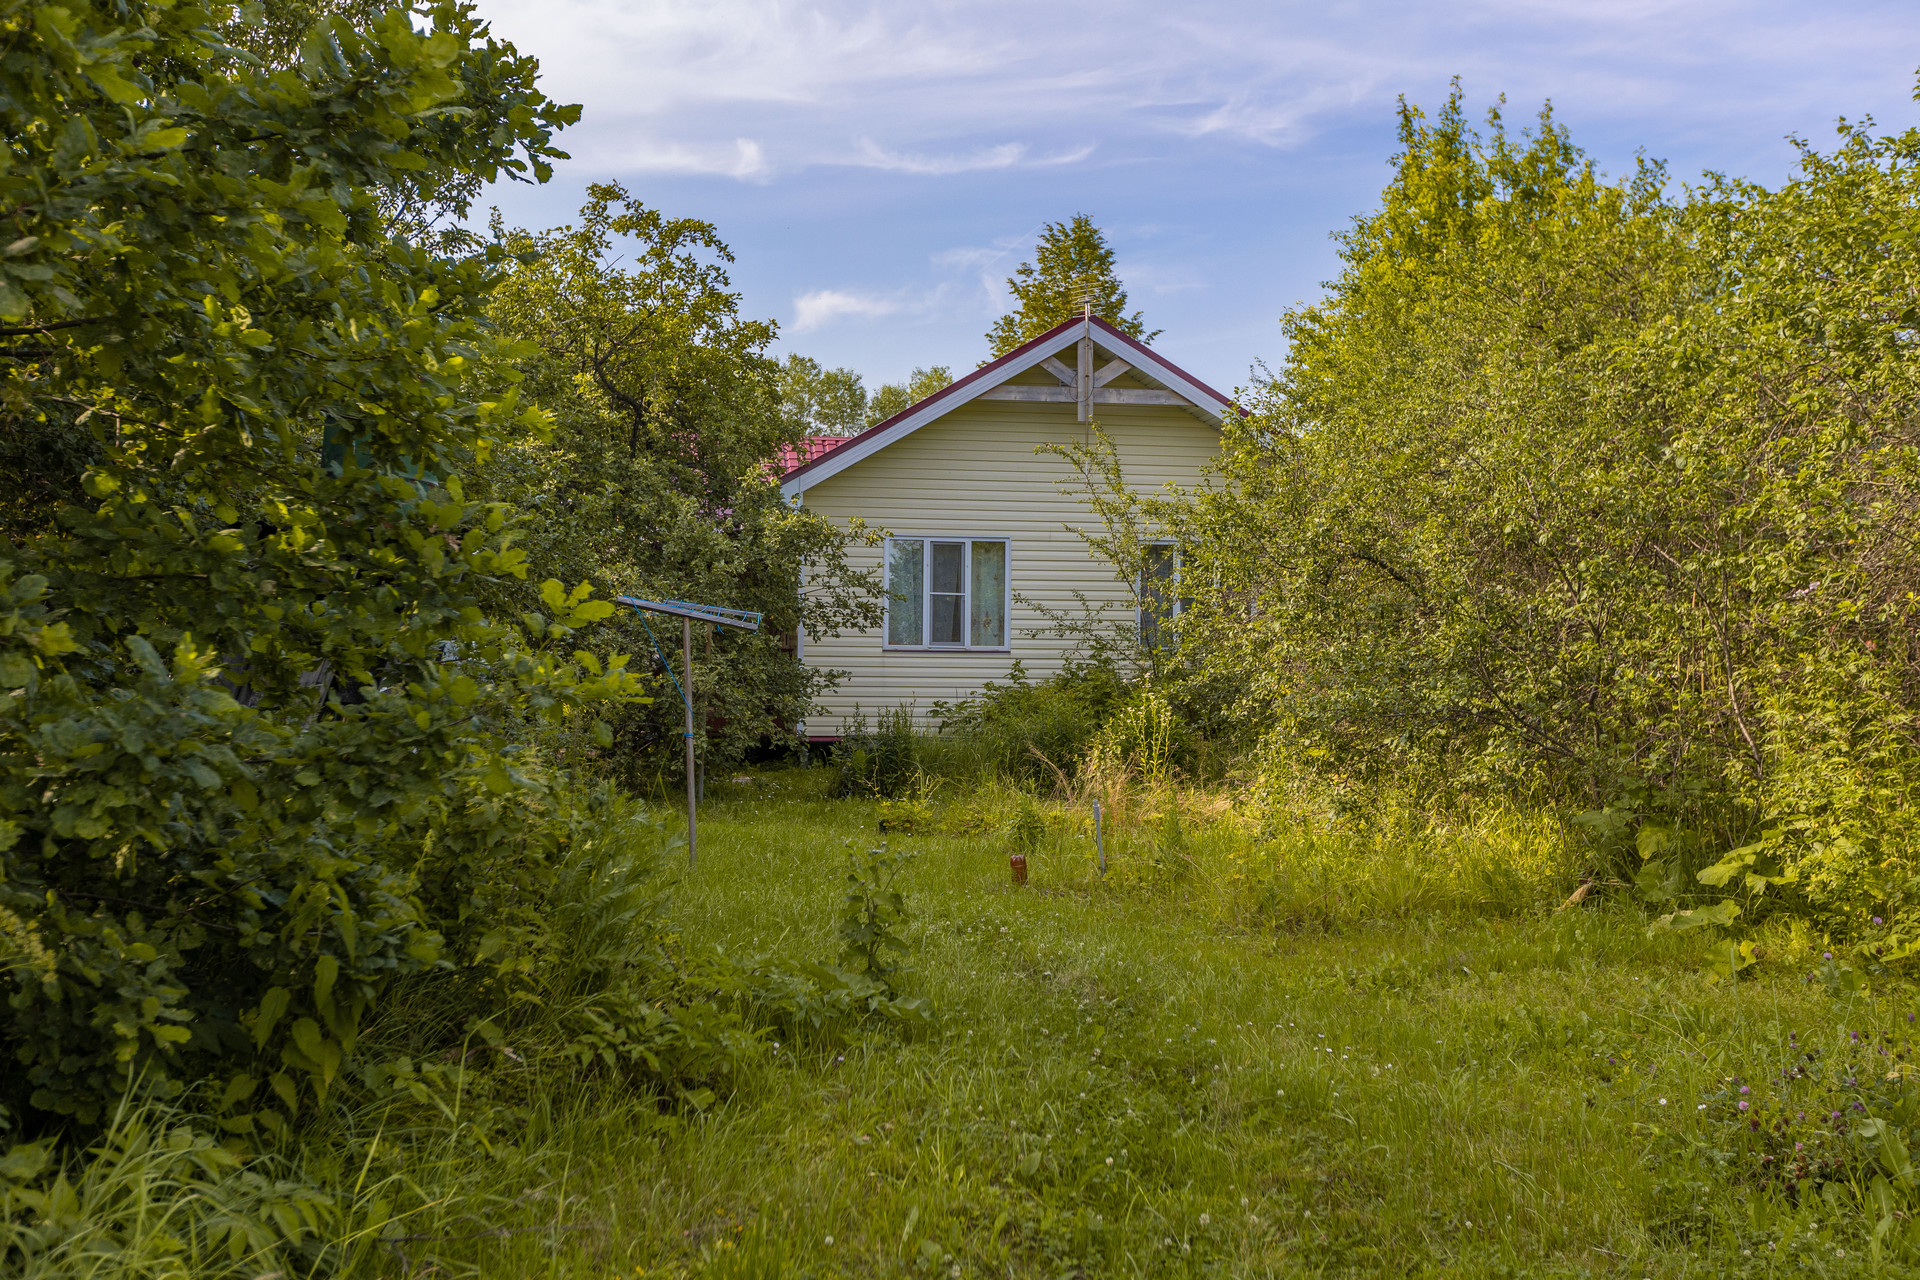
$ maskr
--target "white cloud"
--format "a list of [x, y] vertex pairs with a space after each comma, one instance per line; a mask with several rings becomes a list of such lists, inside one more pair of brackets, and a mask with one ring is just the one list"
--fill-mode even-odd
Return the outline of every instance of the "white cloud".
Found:
[[856, 157], [845, 162], [850, 165], [918, 175], [946, 175], [973, 171], [1022, 167], [1043, 167], [1070, 164], [1086, 158], [1096, 149], [1092, 144], [1048, 155], [1029, 158], [1029, 146], [1024, 143], [1004, 143], [955, 154], [913, 154], [889, 151], [868, 139], [863, 139]]
[[812, 166], [858, 165], [920, 178], [1085, 160], [1093, 143], [1110, 163], [1184, 139], [1294, 149], [1362, 111], [1376, 118], [1401, 91], [1426, 102], [1457, 71], [1479, 101], [1504, 89], [1519, 112], [1552, 95], [1563, 110], [1660, 120], [1706, 76], [1726, 86], [1694, 110], [1701, 130], [1777, 110], [1783, 97], [1848, 101], [1846, 77], [1805, 66], [1845, 68], [1916, 32], [1910, 0], [1853, 0], [1820, 8], [1773, 0], [1466, 0], [1445, 6], [1390, 0], [1358, 5], [1309, 0], [1186, 0], [1177, 7], [1137, 0], [1059, 0], [1045, 7], [1005, 0], [927, 0], [912, 6], [878, 0], [481, 0], [499, 32], [542, 58], [545, 88], [557, 98], [585, 102], [586, 117], [563, 141], [592, 170], [717, 174], [759, 182]]
[[642, 138], [622, 145], [618, 142], [603, 143], [575, 153], [577, 158], [595, 167], [638, 173], [703, 174], [725, 176], [745, 180], [765, 180], [771, 174], [761, 142], [741, 136], [730, 143], [701, 144], [657, 143]]
[[914, 155], [887, 151], [868, 139], [863, 139], [858, 156], [847, 162], [856, 166], [922, 175], [944, 175], [978, 170], [1008, 168], [1019, 162], [1026, 152], [1027, 146], [1021, 143], [1006, 143], [956, 155]]
[[876, 318], [893, 314], [901, 310], [901, 303], [897, 300], [866, 294], [830, 289], [823, 289], [802, 294], [794, 300], [794, 331], [802, 333], [818, 329], [844, 317]]

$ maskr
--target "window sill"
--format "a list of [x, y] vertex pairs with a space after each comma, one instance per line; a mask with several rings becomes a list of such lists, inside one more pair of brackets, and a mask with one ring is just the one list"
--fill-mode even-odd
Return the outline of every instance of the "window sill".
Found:
[[1011, 653], [1011, 646], [991, 647], [951, 646], [908, 646], [882, 645], [882, 653], [948, 655], [1002, 655]]

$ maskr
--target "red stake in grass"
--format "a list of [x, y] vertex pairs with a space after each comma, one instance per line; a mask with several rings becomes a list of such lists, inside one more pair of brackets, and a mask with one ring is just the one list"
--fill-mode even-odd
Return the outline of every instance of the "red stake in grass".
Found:
[[1010, 862], [1012, 881], [1015, 886], [1023, 886], [1027, 884], [1027, 860], [1025, 854], [1016, 852], [1010, 855]]

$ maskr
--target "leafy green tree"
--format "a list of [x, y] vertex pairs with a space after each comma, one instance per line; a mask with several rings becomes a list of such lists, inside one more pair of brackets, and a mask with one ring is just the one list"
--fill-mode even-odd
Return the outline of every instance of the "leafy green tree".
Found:
[[905, 382], [884, 384], [873, 395], [866, 408], [866, 424], [870, 426], [886, 420], [949, 385], [955, 380], [949, 366], [937, 365], [930, 368], [915, 368]]
[[1160, 331], [1146, 332], [1141, 312], [1127, 314], [1128, 296], [1114, 269], [1114, 255], [1103, 234], [1086, 214], [1075, 214], [1070, 221], [1047, 223], [1036, 247], [1034, 261], [1021, 265], [1007, 283], [1018, 305], [998, 318], [985, 335], [994, 357], [1003, 355], [1058, 324], [1081, 313], [1086, 306], [1126, 334], [1148, 342]]
[[1704, 891], [1691, 874], [1734, 845], [1748, 870], [1710, 873], [1754, 895], [1786, 896], [1844, 927], [1912, 876], [1916, 753], [1915, 562], [1905, 552], [1920, 482], [1920, 360], [1910, 339], [1920, 254], [1906, 228], [1920, 208], [1920, 130], [1879, 138], [1849, 127], [1831, 155], [1804, 148], [1801, 174], [1779, 190], [1715, 178], [1670, 201], [1658, 165], [1604, 182], [1546, 113], [1529, 136], [1510, 137], [1495, 110], [1484, 136], [1466, 126], [1457, 91], [1435, 122], [1402, 105], [1400, 156], [1381, 205], [1343, 237], [1344, 269], [1323, 303], [1288, 313], [1289, 359], [1245, 422], [1229, 424], [1223, 486], [1186, 503], [1143, 504], [1183, 530], [1198, 599], [1180, 629], [1217, 674], [1241, 673], [1254, 729], [1340, 774], [1545, 799], [1589, 809], [1655, 900]]
[[779, 368], [778, 383], [782, 412], [801, 434], [854, 435], [865, 426], [868, 397], [860, 375], [849, 368], [825, 369], [813, 358], [790, 353]]
[[[790, 640], [799, 624], [815, 635], [877, 623], [877, 583], [846, 568], [845, 549], [860, 533], [783, 502], [769, 461], [807, 429], [783, 398], [783, 370], [762, 353], [775, 334], [771, 323], [742, 317], [724, 267], [732, 258], [710, 223], [669, 218], [632, 200], [618, 185], [592, 186], [578, 225], [540, 233], [497, 232], [522, 263], [496, 292], [491, 313], [501, 332], [527, 344], [513, 371], [525, 396], [555, 418], [549, 438], [505, 446], [484, 468], [486, 492], [540, 514], [520, 544], [544, 576], [599, 583], [612, 593], [687, 599], [765, 613], [762, 633], [702, 634], [695, 678], [716, 753], [727, 759], [768, 737], [784, 743], [819, 691], [824, 674], [797, 661]], [[619, 750], [627, 764], [673, 767], [683, 731], [677, 708], [664, 702], [620, 723]], [[525, 586], [503, 583], [502, 614], [534, 607]], [[653, 647], [639, 621], [625, 618], [628, 642], [646, 653]], [[661, 643], [677, 646], [677, 625]]]
[[553, 581], [517, 617], [487, 613], [488, 586], [526, 573], [513, 510], [471, 500], [459, 476], [503, 437], [546, 427], [507, 384], [474, 376], [501, 359], [482, 309], [503, 260], [498, 252], [450, 260], [387, 233], [380, 195], [402, 185], [431, 201], [469, 180], [549, 176], [555, 131], [578, 116], [538, 92], [535, 63], [490, 36], [466, 3], [390, 9], [361, 28], [335, 17], [309, 32], [290, 68], [274, 71], [219, 39], [232, 13], [186, 5], [60, 6], [7, 4], [0, 98], [8, 143], [0, 190], [12, 237], [0, 262], [0, 404], [12, 490], [0, 580], [0, 851], [0, 969], [10, 993], [0, 1017], [0, 1127], [66, 1116], [91, 1121], [136, 1078], [166, 1094], [211, 1074], [235, 1131], [274, 1130], [341, 1077], [368, 1011], [400, 975], [492, 973], [539, 881], [539, 776], [521, 747], [535, 727], [638, 694], [621, 662], [592, 655], [575, 631], [612, 610]]

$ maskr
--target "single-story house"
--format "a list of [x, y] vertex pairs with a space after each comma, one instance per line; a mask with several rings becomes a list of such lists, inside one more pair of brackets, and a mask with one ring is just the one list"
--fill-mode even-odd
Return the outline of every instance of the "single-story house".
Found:
[[[1094, 422], [1112, 442], [1126, 482], [1136, 490], [1195, 486], [1218, 453], [1222, 420], [1236, 409], [1227, 398], [1097, 316], [1065, 322], [857, 436], [813, 442], [780, 477], [785, 499], [841, 523], [857, 516], [887, 536], [878, 547], [856, 549], [856, 566], [883, 569], [889, 597], [885, 624], [876, 630], [797, 639], [800, 656], [809, 665], [848, 673], [803, 726], [815, 741], [837, 739], [858, 708], [870, 721], [879, 710], [909, 704], [924, 718], [932, 702], [970, 697], [986, 680], [1004, 680], [1016, 659], [1035, 680], [1057, 671], [1075, 643], [1071, 638], [1032, 635], [1048, 626], [1039, 606], [1079, 616], [1081, 600], [1136, 617], [1138, 595], [1112, 565], [1095, 556], [1074, 529], [1095, 521], [1069, 484], [1077, 475], [1065, 460], [1041, 447], [1091, 441]], [[1148, 573], [1159, 579], [1176, 571], [1171, 548], [1146, 553]], [[1145, 585], [1156, 596], [1167, 587]]]

